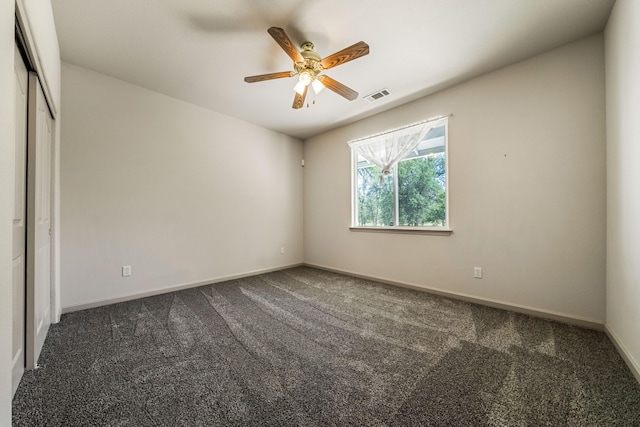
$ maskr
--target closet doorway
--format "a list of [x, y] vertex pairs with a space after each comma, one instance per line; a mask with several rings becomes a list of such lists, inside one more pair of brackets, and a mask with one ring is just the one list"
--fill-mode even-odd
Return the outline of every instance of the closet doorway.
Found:
[[16, 111], [15, 124], [15, 171], [13, 235], [13, 281], [12, 386], [14, 394], [25, 369], [35, 369], [51, 320], [51, 240], [52, 148], [54, 133], [54, 122], [41, 87], [37, 74], [28, 71], [27, 61], [17, 43], [15, 49], [15, 66], [14, 89]]

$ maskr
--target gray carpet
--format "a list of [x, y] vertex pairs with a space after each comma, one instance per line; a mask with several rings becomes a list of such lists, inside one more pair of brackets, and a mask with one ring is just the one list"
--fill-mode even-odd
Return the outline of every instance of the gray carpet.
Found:
[[316, 426], [348, 425], [389, 426], [541, 426], [640, 425], [640, 387], [604, 333], [305, 267], [301, 267], [64, 315], [60, 323], [52, 326], [41, 357], [39, 370], [26, 372], [12, 404], [14, 426]]

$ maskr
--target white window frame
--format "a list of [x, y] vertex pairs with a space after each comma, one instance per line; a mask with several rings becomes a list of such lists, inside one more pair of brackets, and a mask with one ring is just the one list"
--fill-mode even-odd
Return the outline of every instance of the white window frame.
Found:
[[[397, 233], [419, 234], [450, 235], [453, 231], [450, 220], [450, 196], [449, 163], [449, 149], [448, 120], [445, 120], [444, 127], [445, 180], [445, 222], [444, 226], [434, 227], [406, 226], [392, 225], [394, 226], [358, 226], [358, 205], [357, 201], [358, 189], [358, 153], [353, 148], [351, 150], [351, 223], [350, 230], [355, 231]], [[398, 202], [398, 168], [396, 163], [393, 168], [394, 202], [394, 224], [398, 222], [399, 209]]]

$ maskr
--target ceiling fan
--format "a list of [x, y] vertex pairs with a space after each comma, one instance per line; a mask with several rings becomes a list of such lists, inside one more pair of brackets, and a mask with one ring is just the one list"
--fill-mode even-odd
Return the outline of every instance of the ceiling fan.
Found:
[[299, 80], [294, 89], [296, 93], [292, 107], [299, 110], [303, 105], [310, 84], [317, 95], [325, 87], [351, 101], [358, 97], [358, 93], [352, 89], [326, 75], [320, 74], [325, 70], [369, 54], [369, 47], [365, 42], [361, 41], [324, 58], [315, 52], [313, 43], [307, 41], [301, 45], [301, 51], [298, 50], [282, 28], [270, 27], [268, 32], [293, 61], [294, 71], [279, 72], [246, 77], [244, 81], [250, 83], [259, 82], [267, 80], [299, 76]]

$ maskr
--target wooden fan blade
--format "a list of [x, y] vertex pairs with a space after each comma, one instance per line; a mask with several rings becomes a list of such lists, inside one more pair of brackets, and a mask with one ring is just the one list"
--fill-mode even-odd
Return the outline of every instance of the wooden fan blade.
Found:
[[302, 95], [301, 95], [296, 92], [293, 103], [292, 108], [297, 109], [299, 109], [303, 107], [306, 95], [308, 90], [308, 86], [306, 86], [304, 91]]
[[369, 46], [365, 42], [361, 41], [357, 43], [322, 59], [320, 63], [324, 69], [329, 69], [342, 64], [349, 61], [353, 60], [366, 55], [369, 53]]
[[321, 81], [324, 86], [347, 99], [351, 101], [356, 100], [359, 93], [350, 88], [326, 75], [321, 75], [316, 78]]
[[259, 75], [253, 76], [244, 77], [244, 81], [248, 83], [259, 82], [274, 79], [285, 78], [295, 76], [295, 72], [288, 71], [286, 72], [279, 72]]
[[274, 27], [269, 27], [268, 32], [280, 46], [294, 62], [303, 62], [304, 59], [301, 54], [290, 39], [286, 34], [282, 28]]

